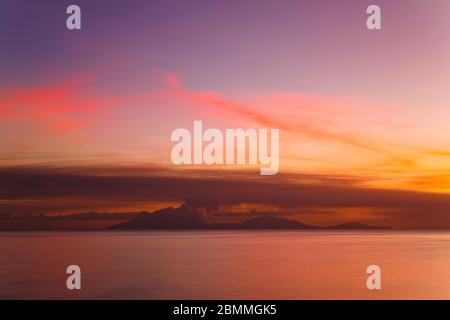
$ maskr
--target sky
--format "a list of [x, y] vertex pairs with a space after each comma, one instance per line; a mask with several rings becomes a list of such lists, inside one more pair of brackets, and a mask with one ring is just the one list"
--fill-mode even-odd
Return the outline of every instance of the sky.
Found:
[[[235, 1], [128, 1], [76, 1], [82, 12], [82, 29], [70, 31], [65, 27], [66, 9], [73, 1], [40, 1], [2, 0], [0, 15], [0, 208], [0, 212], [22, 214], [79, 212], [85, 210], [147, 210], [194, 201], [198, 206], [213, 205], [216, 211], [286, 214], [304, 221], [325, 225], [340, 222], [356, 221], [400, 227], [450, 227], [450, 107], [450, 32], [450, 4], [447, 0], [371, 1], [358, 0], [276, 1], [255, 0]], [[202, 120], [206, 128], [280, 128], [280, 172], [271, 178], [259, 176], [254, 168], [176, 167], [170, 162], [170, 133], [177, 128], [193, 129], [193, 120]], [[366, 9], [370, 3], [380, 5], [382, 17], [382, 30], [368, 30]], [[155, 196], [138, 188], [157, 189], [156, 182], [170, 185]], [[226, 191], [218, 186], [234, 184], [229, 201], [218, 196]], [[265, 188], [275, 191], [272, 198], [264, 193]], [[185, 189], [192, 182], [198, 187]]]

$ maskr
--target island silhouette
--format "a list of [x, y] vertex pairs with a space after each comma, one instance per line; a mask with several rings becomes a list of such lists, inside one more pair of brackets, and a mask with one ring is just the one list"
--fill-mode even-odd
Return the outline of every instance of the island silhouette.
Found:
[[324, 229], [347, 230], [353, 230], [384, 229], [388, 229], [387, 227], [371, 226], [355, 222], [348, 223], [325, 227], [321, 227], [303, 223], [295, 220], [272, 216], [251, 218], [242, 222], [228, 223], [214, 223], [205, 221], [190, 205], [184, 205], [178, 208], [168, 208], [162, 209], [150, 214], [141, 214], [138, 218], [110, 226], [108, 230], [315, 230]]

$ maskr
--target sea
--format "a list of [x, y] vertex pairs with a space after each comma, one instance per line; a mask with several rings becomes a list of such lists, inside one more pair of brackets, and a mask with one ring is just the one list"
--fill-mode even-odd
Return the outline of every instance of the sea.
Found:
[[[450, 231], [384, 231], [149, 231], [135, 232], [113, 231], [91, 232], [0, 232], [0, 299], [211, 299], [436, 299], [450, 299]], [[72, 265], [80, 266], [81, 289], [69, 290], [67, 286], [67, 268]], [[367, 285], [368, 267], [374, 265], [380, 268], [380, 289], [369, 289]]]

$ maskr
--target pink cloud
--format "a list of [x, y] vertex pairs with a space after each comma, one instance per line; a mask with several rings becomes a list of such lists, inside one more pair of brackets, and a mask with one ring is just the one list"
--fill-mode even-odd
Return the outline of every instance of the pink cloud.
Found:
[[23, 120], [30, 121], [36, 124], [45, 132], [62, 133], [67, 133], [78, 129], [83, 126], [82, 120], [74, 114], [81, 113], [90, 113], [105, 105], [105, 100], [83, 92], [80, 87], [89, 79], [85, 76], [78, 76], [56, 85], [44, 87], [33, 87], [17, 86], [4, 88], [0, 88], [1, 95], [0, 104], [0, 119], [11, 121], [19, 121]]

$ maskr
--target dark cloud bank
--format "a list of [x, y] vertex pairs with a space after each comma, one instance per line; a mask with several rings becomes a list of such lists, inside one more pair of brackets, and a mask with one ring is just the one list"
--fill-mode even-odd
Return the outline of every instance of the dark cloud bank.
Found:
[[[282, 216], [284, 210], [290, 214], [294, 211], [326, 214], [333, 215], [334, 210], [344, 209], [375, 208], [380, 216], [374, 220], [383, 225], [408, 228], [450, 228], [450, 195], [431, 193], [363, 188], [358, 186], [358, 181], [342, 177], [327, 177], [300, 175], [280, 175], [273, 177], [264, 177], [247, 173], [226, 175], [226, 173], [212, 175], [207, 174], [190, 177], [181, 174], [161, 176], [152, 175], [147, 172], [143, 175], [128, 175], [119, 170], [115, 175], [113, 170], [101, 175], [94, 175], [95, 170], [72, 170], [33, 168], [5, 168], [0, 170], [0, 214], [8, 214], [12, 208], [8, 203], [26, 199], [48, 200], [50, 205], [56, 199], [78, 199], [77, 201], [96, 199], [120, 201], [183, 201], [193, 207], [201, 207], [212, 212], [220, 206], [234, 205], [245, 203], [267, 205], [278, 208]], [[248, 213], [258, 216], [265, 212], [253, 212]]]

